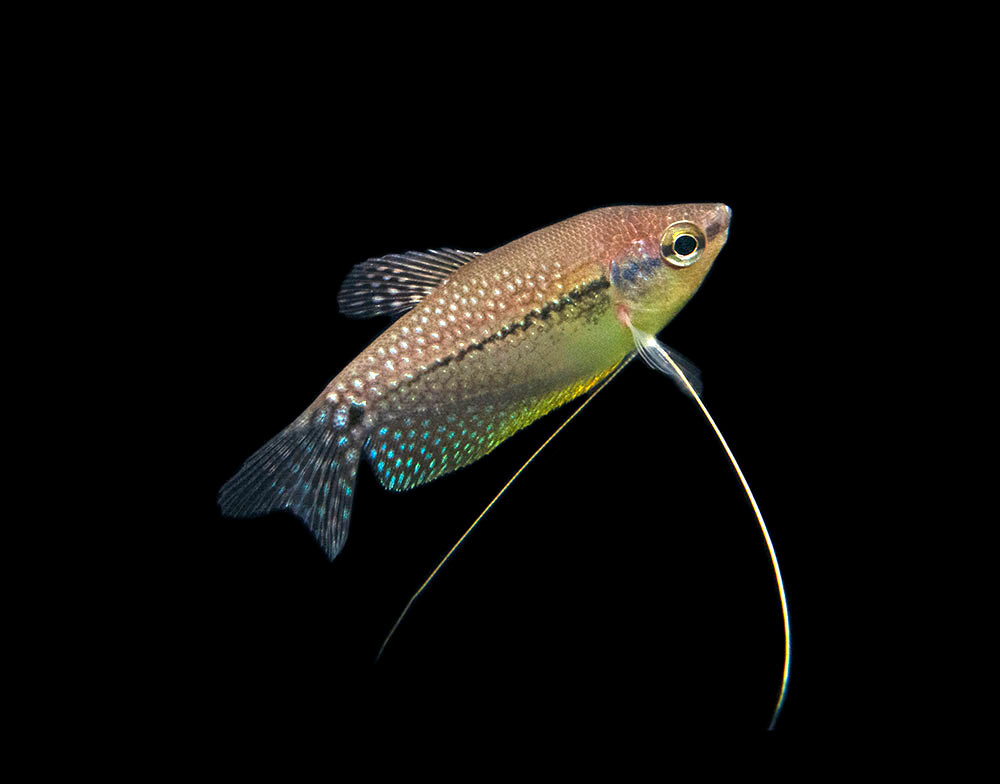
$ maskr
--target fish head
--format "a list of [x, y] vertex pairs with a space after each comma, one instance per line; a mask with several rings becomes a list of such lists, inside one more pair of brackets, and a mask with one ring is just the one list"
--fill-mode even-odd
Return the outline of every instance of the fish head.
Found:
[[727, 205], [719, 203], [697, 203], [665, 206], [631, 207], [623, 214], [621, 222], [622, 232], [613, 243], [607, 266], [608, 278], [635, 325], [646, 332], [655, 334], [678, 313], [700, 286], [728, 237], [731, 211]]

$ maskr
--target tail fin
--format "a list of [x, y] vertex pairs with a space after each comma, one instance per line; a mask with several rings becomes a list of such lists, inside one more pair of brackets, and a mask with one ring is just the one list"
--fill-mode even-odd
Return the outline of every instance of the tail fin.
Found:
[[331, 560], [341, 551], [347, 537], [360, 452], [358, 440], [351, 435], [343, 412], [320, 408], [309, 411], [259, 449], [220, 490], [218, 501], [223, 514], [233, 517], [251, 517], [282, 510], [291, 511], [306, 524]]

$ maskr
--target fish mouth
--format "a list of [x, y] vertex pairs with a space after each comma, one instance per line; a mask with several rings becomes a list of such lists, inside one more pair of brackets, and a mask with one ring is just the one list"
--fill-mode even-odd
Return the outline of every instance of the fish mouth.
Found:
[[706, 237], [709, 241], [719, 234], [724, 232], [728, 234], [732, 211], [728, 205], [722, 203], [715, 205], [715, 209], [710, 219], [704, 229]]

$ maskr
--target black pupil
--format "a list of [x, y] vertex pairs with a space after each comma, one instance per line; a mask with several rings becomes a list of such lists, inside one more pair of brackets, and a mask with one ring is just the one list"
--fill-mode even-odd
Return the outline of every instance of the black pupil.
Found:
[[680, 235], [674, 240], [673, 247], [674, 252], [681, 256], [687, 256], [694, 252], [698, 246], [697, 240], [692, 235]]

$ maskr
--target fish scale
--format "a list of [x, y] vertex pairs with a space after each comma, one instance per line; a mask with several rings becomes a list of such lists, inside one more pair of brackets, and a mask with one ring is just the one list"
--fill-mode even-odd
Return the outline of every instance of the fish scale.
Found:
[[[363, 399], [372, 423], [378, 426], [365, 448], [383, 485], [391, 490], [409, 489], [480, 458], [516, 431], [591, 387], [621, 359], [610, 352], [545, 375], [531, 369], [538, 363], [553, 365], [569, 332], [600, 330], [599, 317], [588, 319], [587, 314], [609, 313], [610, 299], [606, 291], [593, 292], [548, 310], [544, 319], [541, 314], [505, 324], [502, 329], [471, 345], [455, 338], [451, 354], [421, 368], [386, 391], [372, 387]], [[399, 339], [398, 334], [386, 336], [390, 345], [413, 342]], [[423, 317], [418, 310], [411, 318], [419, 324]], [[419, 458], [411, 461], [415, 450]], [[368, 364], [367, 356], [360, 364]]]

